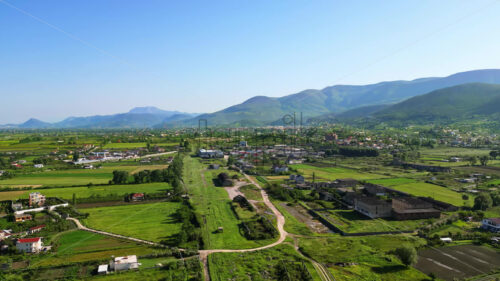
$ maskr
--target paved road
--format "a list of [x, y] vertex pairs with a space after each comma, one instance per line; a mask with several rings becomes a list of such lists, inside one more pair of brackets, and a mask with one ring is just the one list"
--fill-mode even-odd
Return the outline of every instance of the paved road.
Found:
[[263, 201], [273, 212], [277, 219], [277, 227], [280, 235], [279, 239], [275, 242], [271, 244], [264, 246], [256, 248], [248, 249], [224, 249], [202, 250], [199, 251], [200, 258], [204, 265], [204, 273], [206, 281], [210, 280], [208, 269], [208, 255], [214, 253], [235, 253], [252, 252], [270, 248], [274, 247], [282, 243], [286, 238], [288, 234], [284, 229], [285, 219], [283, 215], [279, 211], [270, 201], [268, 195], [262, 187], [248, 175], [244, 174], [247, 179], [258, 188], [260, 189]]

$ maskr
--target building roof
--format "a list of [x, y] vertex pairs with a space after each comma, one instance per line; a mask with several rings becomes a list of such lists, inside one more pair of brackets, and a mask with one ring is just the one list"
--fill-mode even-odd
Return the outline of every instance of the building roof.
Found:
[[23, 214], [16, 214], [14, 215], [16, 219], [17, 218], [21, 218], [27, 216], [31, 217], [31, 214], [25, 213]]
[[39, 226], [32, 227], [28, 230], [34, 230], [41, 229], [45, 227], [45, 225], [41, 225]]
[[39, 237], [35, 237], [37, 238], [29, 238], [19, 239], [18, 238], [17, 243], [35, 243], [40, 241], [42, 239]]
[[500, 224], [500, 218], [489, 218], [487, 219], [496, 224]]
[[114, 260], [116, 264], [136, 263], [137, 263], [137, 259], [136, 255], [129, 255], [131, 256], [117, 257]]
[[108, 265], [106, 264], [102, 265], [99, 265], [98, 270], [98, 272], [107, 272], [108, 270]]
[[136, 197], [143, 197], [144, 195], [144, 193], [135, 193], [131, 196]]
[[378, 198], [372, 197], [360, 197], [356, 198], [357, 201], [369, 205], [389, 205], [389, 203], [385, 201], [377, 199]]

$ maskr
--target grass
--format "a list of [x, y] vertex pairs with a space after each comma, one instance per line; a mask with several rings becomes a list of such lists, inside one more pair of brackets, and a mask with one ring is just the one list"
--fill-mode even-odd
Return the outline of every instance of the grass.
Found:
[[[353, 280], [385, 280], [389, 281], [396, 280], [429, 280], [427, 276], [419, 271], [411, 267], [408, 268], [401, 264], [397, 258], [388, 253], [403, 244], [410, 244], [415, 246], [419, 246], [425, 244], [425, 240], [406, 235], [381, 235], [379, 236], [349, 237], [309, 238], [299, 238], [299, 245], [300, 249], [305, 255], [315, 259], [318, 263], [326, 264], [336, 280], [342, 281]], [[335, 265], [337, 263], [353, 263], [344, 267]]]
[[433, 220], [409, 220], [403, 221], [380, 219], [382, 218], [374, 219], [370, 219], [353, 210], [330, 210], [327, 212], [322, 212], [322, 215], [344, 232], [352, 233], [373, 232], [402, 231], [413, 231], [428, 224]]
[[[215, 253], [210, 255], [208, 260], [211, 280], [215, 281], [232, 280], [290, 280], [288, 279], [278, 279], [279, 274], [277, 269], [277, 265], [284, 264], [288, 266], [294, 264], [301, 266], [303, 261], [314, 280], [321, 280], [311, 263], [302, 257], [294, 250], [293, 246], [287, 244], [283, 244], [273, 248], [260, 251], [242, 254], [240, 253]], [[292, 280], [300, 280], [298, 279], [289, 279]]]
[[352, 178], [361, 180], [380, 178], [386, 177], [378, 174], [374, 174], [359, 172], [353, 169], [349, 169], [340, 167], [317, 167], [305, 164], [295, 164], [290, 166], [296, 169], [300, 172], [304, 174], [307, 178], [312, 178], [312, 174], [315, 173], [316, 179], [321, 180], [329, 180], [329, 181], [342, 178]]
[[[112, 172], [118, 168], [110, 166], [104, 166], [100, 169], [75, 169], [52, 171], [37, 172], [29, 174], [19, 175], [13, 178], [0, 181], [0, 186], [31, 185], [54, 186], [66, 186], [85, 185], [89, 183], [100, 184], [108, 183], [112, 178]], [[138, 168], [138, 166], [121, 166], [118, 170], [132, 171]]]
[[141, 239], [158, 242], [162, 240], [167, 240], [172, 239], [175, 235], [179, 233], [181, 225], [173, 216], [182, 203], [176, 202], [162, 202], [136, 205], [127, 205], [107, 207], [102, 207], [86, 209], [80, 211], [89, 213], [89, 217], [84, 220], [85, 225], [91, 228]]
[[123, 195], [136, 192], [155, 193], [166, 191], [172, 188], [166, 183], [148, 183], [150, 184], [117, 185], [95, 186], [87, 187], [89, 186], [44, 189], [15, 191], [0, 192], [0, 200], [25, 199], [29, 197], [29, 192], [38, 191], [48, 197], [58, 197], [69, 200], [72, 199], [73, 194], [75, 194], [77, 198], [87, 198], [93, 196], [99, 196], [103, 197], [114, 194], [119, 195]]
[[262, 196], [260, 191], [256, 186], [249, 184], [251, 185], [246, 185], [239, 188], [239, 189], [245, 196], [248, 200], [253, 200], [262, 201]]
[[37, 266], [51, 266], [76, 262], [80, 262], [105, 259], [109, 258], [113, 255], [120, 256], [135, 254], [136, 255], [145, 255], [155, 252], [155, 249], [131, 242], [80, 230], [75, 230], [63, 234], [56, 238], [53, 242], [58, 245], [55, 254], [46, 256], [42, 256], [40, 260], [33, 262]]
[[280, 204], [286, 204], [287, 202], [272, 200], [273, 204], [280, 212], [285, 218], [285, 223], [284, 228], [288, 233], [302, 235], [316, 235], [309, 228], [306, 224], [301, 222], [286, 210], [287, 209]]
[[368, 182], [375, 184], [377, 184], [390, 187], [391, 186], [400, 185], [405, 184], [414, 183], [418, 182], [414, 179], [406, 178], [391, 178], [387, 179], [382, 179], [368, 180]]
[[468, 205], [472, 207], [474, 198], [469, 195], [469, 200], [463, 200], [461, 194], [444, 187], [432, 184], [420, 182], [415, 183], [410, 183], [398, 185], [391, 186], [391, 188], [408, 193], [412, 195], [417, 196], [431, 197], [437, 200], [445, 202], [459, 207], [464, 205], [465, 201]]
[[[192, 203], [196, 211], [200, 216], [202, 225], [201, 229], [205, 244], [205, 248], [210, 249], [228, 249], [251, 248], [272, 243], [268, 240], [254, 241], [247, 240], [240, 231], [239, 225], [242, 220], [238, 220], [231, 208], [231, 202], [227, 193], [224, 188], [214, 186], [212, 180], [214, 173], [218, 173], [223, 171], [204, 171], [205, 167], [196, 159], [189, 157], [185, 157], [184, 164], [184, 181], [188, 190]], [[223, 233], [217, 233], [218, 227], [224, 227]], [[201, 176], [202, 171], [206, 180], [204, 182]]]

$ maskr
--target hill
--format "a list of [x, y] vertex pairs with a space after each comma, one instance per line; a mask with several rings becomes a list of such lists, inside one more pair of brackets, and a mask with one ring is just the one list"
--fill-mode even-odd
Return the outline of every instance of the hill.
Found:
[[[201, 115], [194, 119], [170, 123], [174, 126], [194, 126], [198, 124], [198, 119], [206, 119], [210, 126], [225, 125], [233, 126], [246, 124], [261, 125], [275, 123], [286, 114], [303, 112], [304, 120], [309, 118], [331, 113], [339, 113], [364, 106], [378, 105], [395, 103], [419, 95], [425, 94], [435, 90], [472, 82], [500, 84], [500, 69], [480, 70], [458, 73], [444, 78], [435, 77], [418, 79], [410, 81], [394, 81], [360, 86], [340, 85], [325, 88], [321, 90], [307, 90], [279, 98], [260, 96], [253, 97], [242, 103], [214, 113]], [[355, 115], [361, 112], [349, 112]]]
[[470, 83], [466, 84], [450, 87], [434, 91], [427, 94], [411, 98], [407, 100], [376, 112], [373, 116], [376, 120], [387, 122], [419, 123], [440, 122], [453, 122], [466, 120], [477, 117], [486, 118], [491, 118], [500, 115], [500, 85], [487, 84], [481, 83]]

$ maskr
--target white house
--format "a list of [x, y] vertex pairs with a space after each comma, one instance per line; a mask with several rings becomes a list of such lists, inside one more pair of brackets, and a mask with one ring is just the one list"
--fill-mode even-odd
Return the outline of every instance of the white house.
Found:
[[28, 253], [38, 253], [42, 248], [42, 242], [40, 237], [35, 237], [37, 238], [30, 238], [18, 239], [16, 243], [16, 248], [20, 251]]
[[136, 255], [129, 255], [131, 256], [117, 257], [113, 260], [110, 261], [110, 270], [118, 271], [125, 270], [136, 269], [141, 265], [137, 262], [137, 258]]
[[42, 168], [45, 166], [42, 164], [35, 164], [34, 167], [37, 168]]
[[486, 218], [482, 220], [482, 223], [481, 228], [493, 232], [500, 232], [500, 218]]
[[103, 275], [108, 273], [108, 265], [106, 264], [102, 265], [99, 265], [97, 272], [98, 274]]

